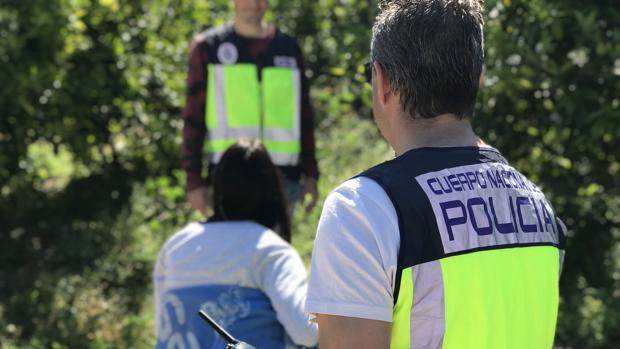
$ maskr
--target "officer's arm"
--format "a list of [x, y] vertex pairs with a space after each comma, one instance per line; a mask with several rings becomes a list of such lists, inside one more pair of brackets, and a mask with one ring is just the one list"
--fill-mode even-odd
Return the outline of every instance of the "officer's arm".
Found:
[[[201, 175], [203, 167], [203, 146], [207, 133], [205, 119], [205, 107], [207, 80], [207, 69], [208, 57], [199, 40], [196, 39], [192, 41], [188, 63], [187, 87], [186, 104], [182, 114], [184, 122], [182, 134], [181, 157], [181, 164], [186, 173], [188, 193], [207, 185]], [[202, 193], [196, 197], [202, 199]], [[202, 208], [194, 207], [198, 209]]]
[[340, 316], [321, 314], [317, 314], [317, 318], [319, 329], [319, 348], [324, 349], [388, 349], [390, 346], [391, 323], [382, 321]]

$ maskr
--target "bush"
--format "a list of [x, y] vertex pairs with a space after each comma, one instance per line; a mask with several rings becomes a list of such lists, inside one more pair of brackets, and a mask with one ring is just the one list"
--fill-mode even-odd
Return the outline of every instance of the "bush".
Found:
[[[188, 45], [192, 35], [205, 27], [222, 24], [229, 0], [205, 1], [175, 0], [64, 0], [30, 1], [5, 0], [0, 6], [0, 79], [6, 87], [0, 91], [0, 348], [146, 348], [154, 345], [150, 276], [159, 245], [178, 228], [197, 217], [184, 202], [184, 175], [179, 169], [180, 109], [183, 104]], [[486, 33], [487, 69], [475, 120], [477, 133], [501, 150], [512, 163], [542, 186], [571, 231], [561, 285], [562, 296], [556, 343], [561, 348], [608, 348], [620, 342], [620, 187], [619, 179], [620, 59], [620, 10], [613, 0], [586, 3], [573, 0], [487, 0]], [[369, 166], [392, 156], [371, 121], [369, 86], [364, 85], [361, 66], [368, 58], [370, 31], [377, 3], [359, 0], [272, 0], [269, 18], [298, 38], [305, 54], [315, 108], [322, 197], [336, 185]], [[305, 259], [309, 258], [320, 207], [308, 214], [297, 211], [293, 240]]]

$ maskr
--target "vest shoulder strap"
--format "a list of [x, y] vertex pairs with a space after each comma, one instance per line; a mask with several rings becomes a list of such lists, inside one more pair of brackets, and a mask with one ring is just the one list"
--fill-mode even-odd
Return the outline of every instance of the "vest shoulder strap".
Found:
[[274, 36], [273, 43], [274, 51], [278, 51], [282, 54], [286, 54], [292, 56], [296, 56], [300, 54], [300, 49], [296, 39], [289, 35], [276, 28], [276, 32]]
[[[239, 62], [253, 62], [254, 60], [250, 55], [245, 39], [236, 34], [231, 23], [221, 26], [208, 29], [197, 35], [196, 40], [201, 44], [206, 45], [209, 56], [210, 63], [219, 63], [217, 52], [219, 46], [224, 42], [228, 42], [234, 45], [237, 49]], [[297, 57], [301, 55], [301, 51], [297, 42], [293, 37], [276, 28], [273, 38], [267, 51], [262, 54], [262, 66], [270, 66], [274, 65], [274, 57], [277, 56]]]

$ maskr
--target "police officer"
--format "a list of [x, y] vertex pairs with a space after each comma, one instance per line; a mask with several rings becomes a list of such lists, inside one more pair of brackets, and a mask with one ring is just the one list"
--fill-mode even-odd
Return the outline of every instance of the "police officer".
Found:
[[320, 220], [313, 253], [306, 311], [317, 314], [320, 349], [449, 348], [469, 349], [530, 348], [552, 348], [558, 307], [558, 283], [563, 255], [565, 228], [538, 187], [511, 166], [498, 150], [488, 145], [473, 132], [471, 124], [483, 66], [483, 13], [479, 0], [391, 0], [380, 2], [380, 11], [373, 28], [369, 74], [372, 78], [374, 117], [380, 131], [396, 153], [396, 158], [368, 170], [335, 189], [326, 200]]
[[184, 120], [182, 154], [182, 165], [187, 175], [188, 202], [194, 208], [206, 214], [208, 203], [207, 180], [202, 176], [203, 164], [203, 148], [205, 141], [209, 170], [211, 174], [223, 152], [239, 138], [258, 138], [262, 140], [283, 177], [286, 192], [291, 204], [304, 194], [311, 194], [307, 209], [312, 208], [316, 201], [318, 171], [315, 150], [313, 115], [309, 100], [309, 85], [305, 76], [301, 51], [295, 40], [271, 25], [265, 24], [262, 20], [268, 5], [267, 0], [232, 0], [235, 14], [233, 22], [201, 33], [192, 41], [187, 82], [187, 102], [183, 114]]

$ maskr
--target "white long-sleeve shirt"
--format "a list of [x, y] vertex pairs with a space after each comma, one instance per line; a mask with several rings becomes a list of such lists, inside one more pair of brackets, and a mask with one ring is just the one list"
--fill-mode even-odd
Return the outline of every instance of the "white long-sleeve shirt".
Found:
[[169, 239], [161, 249], [155, 268], [154, 277], [156, 316], [160, 329], [162, 318], [162, 299], [168, 290], [210, 285], [232, 285], [260, 290], [268, 297], [276, 314], [277, 319], [295, 344], [306, 346], [315, 346], [318, 340], [316, 324], [312, 323], [304, 310], [304, 305], [307, 287], [307, 276], [302, 260], [292, 246], [266, 227], [250, 221], [234, 221], [236, 222], [191, 223]]

